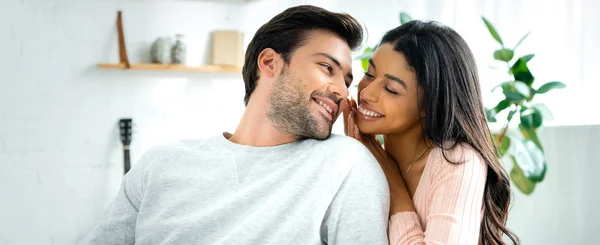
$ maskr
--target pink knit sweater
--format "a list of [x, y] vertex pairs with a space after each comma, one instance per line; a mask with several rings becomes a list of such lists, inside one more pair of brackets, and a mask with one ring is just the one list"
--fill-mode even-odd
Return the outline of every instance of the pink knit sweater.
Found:
[[436, 148], [432, 150], [413, 198], [416, 212], [401, 212], [390, 216], [389, 231], [390, 245], [437, 244], [451, 245], [456, 244], [466, 245], [478, 243], [482, 214], [483, 196], [487, 171], [487, 166], [480, 154], [468, 145], [459, 145], [452, 150], [445, 152], [448, 159], [464, 164], [452, 164], [445, 159], [440, 148]]

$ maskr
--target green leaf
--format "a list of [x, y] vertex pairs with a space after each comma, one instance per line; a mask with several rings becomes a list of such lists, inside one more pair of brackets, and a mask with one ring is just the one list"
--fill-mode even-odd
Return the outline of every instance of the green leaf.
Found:
[[522, 102], [526, 97], [514, 87], [513, 83], [509, 82], [504, 82], [506, 83], [501, 84], [503, 94], [505, 95], [506, 99], [510, 101], [518, 104]]
[[535, 55], [533, 54], [527, 54], [529, 55], [522, 56], [521, 59], [523, 59], [526, 63], [530, 61]]
[[515, 109], [510, 111], [507, 117], [507, 121], [510, 121], [514, 115], [517, 111], [516, 108]]
[[525, 139], [524, 140], [520, 140], [513, 138], [511, 142], [511, 147], [508, 153], [511, 158], [515, 164], [519, 169], [524, 177], [530, 181], [534, 183], [542, 181], [546, 175], [547, 167], [546, 160], [544, 156], [544, 153], [533, 141]]
[[495, 112], [498, 113], [509, 107], [512, 103], [509, 100], [505, 99], [501, 101], [494, 107]]
[[505, 155], [508, 151], [510, 147], [511, 142], [511, 138], [507, 135], [504, 135], [504, 136], [501, 141], [499, 146], [498, 147], [498, 152], [500, 156], [501, 157]]
[[557, 81], [552, 81], [554, 82], [549, 82], [541, 86], [536, 92], [538, 94], [543, 94], [553, 89], [558, 89], [567, 87], [566, 86], [565, 84]]
[[373, 54], [373, 49], [371, 47], [367, 47], [363, 52], [363, 53], [355, 58], [358, 60], [363, 60], [372, 58]]
[[361, 62], [361, 65], [363, 69], [363, 71], [366, 71], [364, 72], [368, 71], [368, 66], [369, 64], [367, 59], [363, 59]]
[[493, 109], [487, 109], [487, 108], [485, 109], [486, 117], [487, 121], [490, 122], [497, 122], [496, 115], [496, 111]]
[[534, 79], [533, 75], [531, 73], [528, 68], [525, 60], [521, 58], [519, 58], [511, 68], [511, 73], [513, 74], [516, 81], [521, 81], [528, 85], [529, 87], [533, 83]]
[[483, 20], [490, 33], [496, 41], [502, 45], [502, 46], [504, 45], [503, 42], [495, 28], [485, 17], [482, 17]]
[[533, 142], [529, 140], [517, 141], [510, 142], [514, 144], [509, 154], [514, 158], [516, 164], [520, 169], [526, 178], [533, 182], [539, 182], [543, 180], [545, 176], [547, 169], [546, 161], [544, 155], [543, 151]]
[[504, 48], [494, 52], [494, 58], [497, 60], [509, 62], [514, 56], [514, 51], [509, 49]]
[[403, 24], [408, 22], [412, 20], [413, 20], [411, 16], [404, 12], [401, 12], [400, 15], [400, 24]]
[[538, 111], [532, 108], [522, 107], [521, 110], [520, 115], [521, 125], [526, 129], [536, 129], [540, 127], [542, 123], [543, 119], [541, 113]]
[[379, 141], [382, 146], [384, 145], [384, 139], [383, 135], [379, 134], [377, 134], [376, 137]]
[[526, 84], [520, 81], [515, 81], [514, 86], [517, 92], [524, 96], [526, 98], [530, 96], [530, 91], [531, 93], [529, 86]]
[[373, 52], [371, 47], [367, 47], [364, 51], [363, 54], [359, 55], [356, 59], [357, 59], [361, 60], [361, 65], [363, 69], [366, 72], [368, 70], [369, 60], [370, 59], [372, 58]]
[[548, 121], [552, 121], [553, 119], [553, 114], [548, 107], [544, 104], [539, 103], [533, 105], [532, 108], [538, 111], [542, 116], [543, 120]]
[[494, 92], [497, 88], [501, 87], [505, 84], [509, 82], [503, 82], [499, 84], [492, 88], [491, 92]]
[[535, 128], [525, 128], [523, 124], [519, 124], [519, 128], [521, 132], [525, 139], [529, 140], [536, 144], [539, 149], [543, 152], [544, 150], [540, 140], [539, 139], [537, 135], [537, 132]]
[[529, 36], [531, 32], [529, 32], [521, 38], [518, 42], [513, 49], [514, 50], [516, 50], [519, 45]]
[[[547, 165], [544, 153], [533, 141], [524, 141], [524, 145], [527, 151], [530, 155], [535, 165], [533, 170], [536, 172], [530, 176], [527, 177], [533, 181], [540, 182], [544, 180], [547, 169]], [[525, 172], [522, 165], [521, 169]]]
[[525, 176], [524, 175], [522, 171], [516, 163], [516, 159], [512, 158], [514, 164], [512, 169], [510, 173], [510, 177], [513, 182], [518, 189], [523, 193], [527, 195], [529, 195], [534, 191], [535, 187], [536, 184], [532, 182]]
[[511, 91], [505, 91], [507, 92], [503, 92], [506, 98], [507, 99], [513, 101], [515, 103], [521, 103], [525, 98], [519, 93]]

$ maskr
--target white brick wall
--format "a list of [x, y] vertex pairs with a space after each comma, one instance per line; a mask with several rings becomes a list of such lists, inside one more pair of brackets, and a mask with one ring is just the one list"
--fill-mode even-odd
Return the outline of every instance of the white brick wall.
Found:
[[[13, 1], [2, 0], [0, 5], [0, 244], [75, 244], [99, 219], [118, 188], [122, 174], [122, 152], [116, 124], [120, 117], [132, 117], [136, 125], [132, 148], [132, 161], [138, 160], [141, 153], [153, 145], [186, 137], [203, 137], [221, 132], [234, 130], [243, 109], [243, 84], [240, 74], [199, 74], [168, 72], [100, 70], [95, 67], [97, 63], [117, 62], [116, 10], [123, 9], [124, 25], [129, 56], [133, 63], [148, 60], [148, 47], [157, 36], [185, 33], [189, 49], [189, 64], [194, 65], [206, 63], [210, 30], [216, 29], [238, 28], [241, 3], [210, 1]], [[218, 117], [217, 111], [224, 111], [224, 116]]]

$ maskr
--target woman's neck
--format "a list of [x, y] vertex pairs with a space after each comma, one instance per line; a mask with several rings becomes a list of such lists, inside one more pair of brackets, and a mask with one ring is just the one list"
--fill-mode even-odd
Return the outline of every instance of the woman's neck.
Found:
[[428, 148], [432, 145], [423, 137], [421, 128], [415, 128], [414, 130], [410, 130], [401, 134], [388, 134], [384, 135], [384, 144], [386, 152], [392, 157], [399, 167], [402, 172], [406, 172], [412, 163], [423, 157], [429, 150]]

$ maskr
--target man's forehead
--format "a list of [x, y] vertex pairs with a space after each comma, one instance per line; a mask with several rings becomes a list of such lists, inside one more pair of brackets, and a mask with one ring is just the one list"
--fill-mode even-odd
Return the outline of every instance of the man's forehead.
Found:
[[299, 49], [302, 49], [307, 52], [308, 55], [319, 53], [324, 53], [329, 55], [340, 61], [345, 63], [350, 64], [352, 59], [352, 52], [350, 48], [345, 40], [339, 36], [331, 32], [327, 31], [318, 30], [314, 30], [307, 34], [303, 44]]
[[341, 52], [338, 50], [333, 49], [329, 49], [321, 47], [322, 48], [315, 48], [313, 49], [307, 48], [300, 50], [296, 50], [302, 53], [301, 55], [310, 60], [324, 60], [329, 61], [335, 63], [331, 65], [341, 66], [340, 68], [343, 70], [351, 70], [352, 60], [351, 52]]

